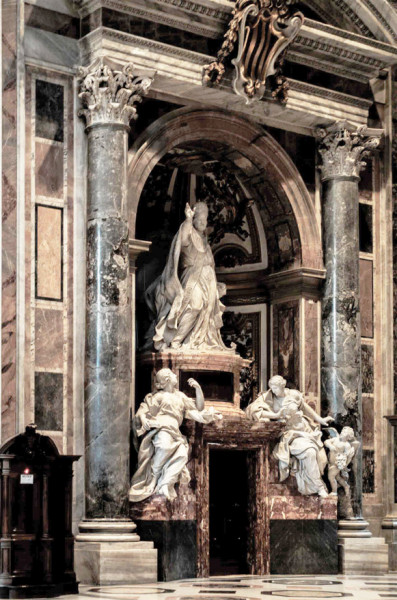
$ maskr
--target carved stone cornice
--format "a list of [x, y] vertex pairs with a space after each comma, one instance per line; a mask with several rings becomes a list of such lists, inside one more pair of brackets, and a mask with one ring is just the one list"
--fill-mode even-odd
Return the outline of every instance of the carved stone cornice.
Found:
[[300, 267], [268, 275], [263, 279], [263, 283], [266, 288], [271, 299], [273, 301], [300, 296], [310, 299], [317, 300], [321, 299], [322, 293], [322, 288], [326, 273], [324, 269], [313, 269]]
[[98, 59], [87, 67], [80, 67], [78, 71], [79, 95], [84, 108], [79, 111], [79, 116], [85, 118], [87, 128], [100, 124], [107, 124], [120, 125], [128, 128], [131, 120], [137, 118], [137, 112], [135, 104], [141, 102], [142, 98], [147, 92], [152, 82], [152, 78], [135, 75], [133, 64], [126, 64], [121, 71], [111, 69], [108, 65], [104, 64], [103, 59]]
[[[368, 37], [369, 31], [357, 29], [359, 33], [353, 33], [331, 25], [306, 18], [298, 34], [287, 49], [286, 60], [305, 65], [364, 83], [378, 76], [381, 70], [397, 63], [397, 48], [392, 44], [376, 40]], [[212, 39], [220, 38], [225, 31], [225, 24], [232, 18], [233, 2], [222, 0], [81, 0], [79, 10], [81, 17], [85, 16], [102, 7], [149, 21], [200, 35]], [[174, 48], [178, 50], [180, 46], [175, 44]], [[120, 30], [118, 33], [127, 33]]]
[[346, 121], [340, 121], [327, 128], [319, 128], [316, 133], [319, 141], [318, 150], [322, 160], [320, 167], [322, 181], [341, 178], [352, 178], [359, 179], [361, 170], [366, 166], [366, 162], [361, 159], [369, 155], [371, 151], [379, 146], [380, 141], [383, 131], [376, 129], [370, 129], [366, 127], [355, 127]]
[[129, 239], [128, 250], [130, 265], [130, 270], [135, 270], [136, 266], [136, 260], [140, 254], [144, 253], [149, 251], [152, 243], [147, 241], [135, 239]]
[[147, 38], [102, 27], [99, 27], [80, 40], [81, 62], [88, 65], [95, 59], [104, 56], [118, 64], [133, 62], [137, 71], [150, 77], [155, 77], [148, 93], [177, 104], [198, 103], [232, 109], [269, 126], [286, 129], [310, 136], [314, 135], [315, 128], [330, 125], [339, 119], [341, 115], [357, 126], [367, 123], [369, 107], [372, 103], [366, 99], [310, 84], [289, 79], [289, 99], [280, 119], [280, 108], [277, 103], [265, 100], [246, 105], [244, 99], [233, 94], [230, 84], [210, 88], [202, 87], [202, 67], [215, 58], [210, 56]]

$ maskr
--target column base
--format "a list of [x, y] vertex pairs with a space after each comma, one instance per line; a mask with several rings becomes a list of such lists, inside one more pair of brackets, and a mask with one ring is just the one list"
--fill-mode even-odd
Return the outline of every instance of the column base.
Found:
[[135, 533], [136, 525], [129, 519], [107, 519], [87, 520], [82, 521], [79, 526], [80, 533], [76, 536], [75, 551], [75, 568], [78, 581], [82, 584], [93, 585], [122, 585], [157, 582], [157, 552], [152, 542], [140, 541], [139, 536]]
[[339, 521], [338, 528], [338, 536], [339, 540], [349, 538], [369, 538], [373, 536], [368, 528], [370, 523], [361, 518], [356, 519], [343, 519]]
[[338, 540], [339, 562], [339, 572], [345, 574], [355, 574], [359, 575], [372, 574], [383, 574], [388, 572], [389, 558], [389, 550], [384, 538], [374, 538], [368, 528], [369, 523], [362, 519], [353, 519], [339, 521]]
[[382, 528], [384, 532], [385, 539], [389, 549], [389, 570], [392, 572], [397, 572], [397, 515], [392, 514], [385, 517], [382, 522]]

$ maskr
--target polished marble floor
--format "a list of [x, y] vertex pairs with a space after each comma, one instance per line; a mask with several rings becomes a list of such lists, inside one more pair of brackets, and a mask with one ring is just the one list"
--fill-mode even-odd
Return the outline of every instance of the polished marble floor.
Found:
[[[108, 586], [100, 587], [80, 586], [80, 598], [108, 600], [261, 600], [276, 598], [291, 600], [298, 599], [324, 599], [350, 598], [352, 600], [397, 600], [397, 574], [386, 574], [382, 576], [325, 576], [269, 576], [265, 577], [247, 576], [212, 577], [208, 579], [194, 579], [153, 584], [129, 586]], [[74, 596], [64, 596], [70, 600]]]

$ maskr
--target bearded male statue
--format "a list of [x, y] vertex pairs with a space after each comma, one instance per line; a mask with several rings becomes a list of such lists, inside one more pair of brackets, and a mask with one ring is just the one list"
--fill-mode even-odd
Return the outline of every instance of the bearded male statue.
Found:
[[206, 235], [208, 208], [205, 203], [198, 202], [193, 209], [187, 203], [185, 209], [185, 219], [173, 239], [165, 267], [162, 273], [151, 285], [146, 292], [146, 299], [149, 307], [155, 318], [155, 329], [153, 340], [155, 350], [160, 351], [168, 349], [185, 349], [199, 351], [233, 351], [225, 346], [221, 338], [222, 314], [225, 308], [219, 299], [226, 293], [226, 285], [217, 282], [213, 255]]

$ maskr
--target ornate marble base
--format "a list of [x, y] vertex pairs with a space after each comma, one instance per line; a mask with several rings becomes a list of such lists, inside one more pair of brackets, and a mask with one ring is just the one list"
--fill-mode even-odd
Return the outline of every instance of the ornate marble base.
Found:
[[379, 538], [371, 537], [366, 539], [349, 537], [345, 538], [339, 538], [339, 569], [340, 573], [357, 575], [364, 574], [384, 574], [388, 572], [388, 560], [389, 550], [384, 538]]
[[192, 391], [187, 384], [187, 380], [192, 377], [198, 381], [202, 387], [207, 407], [212, 406], [218, 411], [225, 415], [245, 415], [240, 408], [240, 374], [243, 367], [249, 366], [249, 361], [242, 358], [237, 354], [225, 352], [213, 352], [209, 353], [184, 350], [170, 350], [165, 352], [146, 352], [137, 357], [137, 365], [140, 372], [140, 382], [138, 386], [139, 394], [142, 398], [152, 390], [154, 374], [162, 368], [170, 368], [178, 377], [180, 390], [191, 396]]
[[85, 520], [79, 524], [80, 533], [76, 536], [75, 551], [75, 565], [77, 577], [80, 583], [94, 585], [125, 585], [139, 583], [152, 583], [157, 581], [157, 552], [152, 542], [140, 541], [139, 537], [135, 532], [136, 526], [131, 520]]
[[270, 521], [270, 574], [338, 574], [337, 527], [337, 519], [332, 519], [282, 519]]
[[343, 519], [339, 521], [338, 536], [339, 539], [354, 538], [371, 538], [372, 534], [368, 528], [369, 527], [369, 523], [363, 519]]
[[196, 542], [197, 534], [197, 524], [196, 520], [143, 520], [137, 521], [138, 531], [143, 539], [153, 540], [154, 544], [158, 551], [158, 581], [172, 581], [176, 580], [196, 577], [197, 573], [197, 546]]
[[385, 517], [382, 522], [382, 527], [386, 542], [389, 548], [389, 571], [393, 572], [397, 572], [397, 515], [392, 514]]

